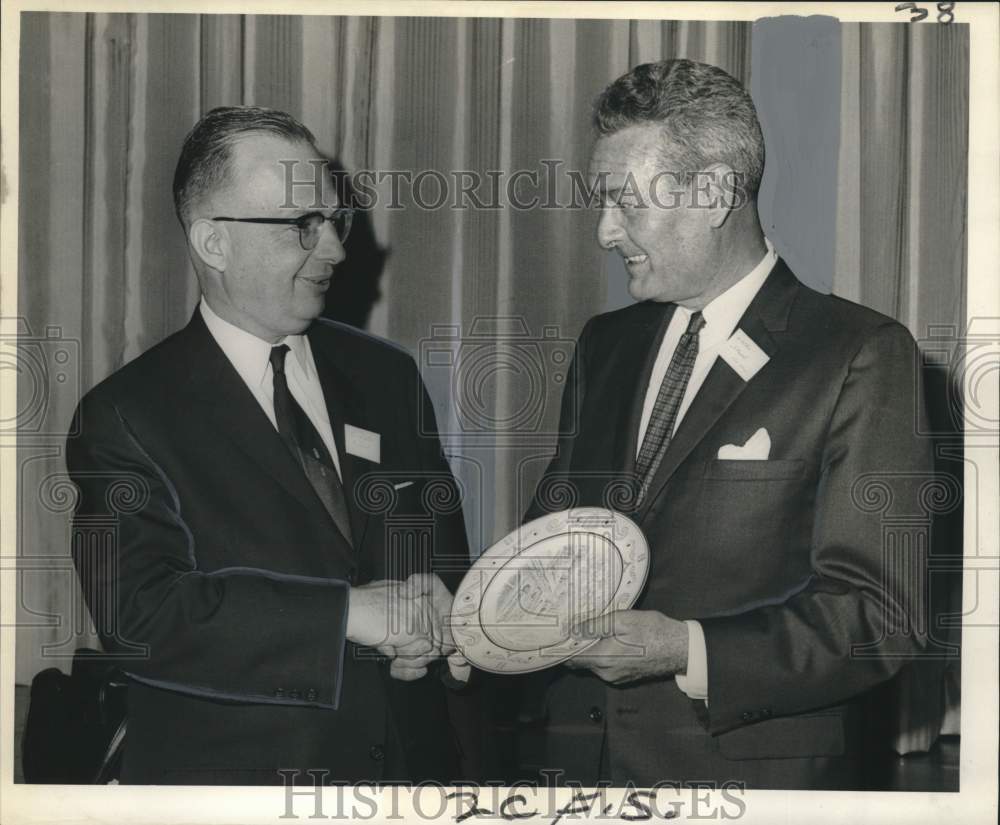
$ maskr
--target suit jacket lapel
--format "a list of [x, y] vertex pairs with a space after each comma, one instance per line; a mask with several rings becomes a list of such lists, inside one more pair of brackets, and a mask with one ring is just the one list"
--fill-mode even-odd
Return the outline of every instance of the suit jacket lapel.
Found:
[[[336, 527], [301, 467], [288, 450], [284, 442], [242, 379], [213, 338], [198, 309], [185, 331], [191, 356], [185, 388], [206, 411], [206, 417], [237, 448], [258, 464], [264, 474], [278, 483], [315, 518]], [[333, 542], [349, 564], [354, 564], [347, 542]]]
[[634, 471], [637, 431], [642, 411], [644, 393], [662, 336], [673, 310], [673, 305], [648, 302], [636, 306], [635, 311], [627, 319], [627, 325], [617, 337], [613, 353], [596, 352], [590, 356], [594, 365], [592, 384], [586, 391], [598, 398], [607, 399], [609, 403], [600, 405], [591, 411], [594, 416], [587, 428], [605, 436], [589, 441], [586, 461], [588, 467], [628, 474]]
[[354, 548], [360, 551], [368, 523], [369, 514], [359, 506], [355, 488], [358, 478], [375, 468], [371, 463], [346, 453], [345, 425], [350, 422], [365, 422], [371, 420], [366, 414], [362, 400], [355, 391], [354, 383], [317, 341], [313, 334], [309, 334], [312, 352], [322, 388], [338, 454], [343, 486], [348, 507]]
[[[641, 509], [644, 515], [682, 462], [701, 441], [744, 390], [747, 384], [720, 356], [715, 362], [701, 387], [677, 428], [651, 484]], [[778, 349], [778, 343], [771, 333], [784, 331], [798, 281], [780, 258], [765, 282], [739, 321], [737, 328], [742, 330], [771, 358]]]

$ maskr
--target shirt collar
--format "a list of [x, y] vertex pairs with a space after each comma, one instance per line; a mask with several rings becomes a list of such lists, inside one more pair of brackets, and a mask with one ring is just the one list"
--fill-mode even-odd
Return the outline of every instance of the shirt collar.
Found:
[[[273, 345], [219, 317], [209, 306], [203, 295], [200, 302], [200, 311], [208, 329], [224, 353], [247, 384], [253, 387], [261, 387], [270, 376], [270, 353]], [[305, 335], [288, 335], [278, 343], [287, 344], [307, 378], [312, 376], [312, 358], [308, 340]]]
[[[702, 311], [706, 326], [700, 335], [701, 341], [729, 339], [740, 319], [762, 286], [777, 260], [777, 254], [770, 240], [765, 237], [766, 253], [759, 263], [748, 273], [704, 307]], [[683, 311], [682, 318], [686, 321], [693, 312], [678, 305], [678, 310]]]

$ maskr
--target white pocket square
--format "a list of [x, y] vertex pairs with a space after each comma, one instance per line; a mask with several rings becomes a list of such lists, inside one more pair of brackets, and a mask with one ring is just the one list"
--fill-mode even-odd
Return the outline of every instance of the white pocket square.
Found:
[[771, 444], [769, 434], [765, 428], [760, 428], [742, 446], [730, 444], [726, 444], [719, 449], [717, 458], [721, 460], [768, 460]]
[[406, 481], [402, 482], [393, 484], [394, 490], [400, 490], [408, 487], [413, 485], [414, 481]]

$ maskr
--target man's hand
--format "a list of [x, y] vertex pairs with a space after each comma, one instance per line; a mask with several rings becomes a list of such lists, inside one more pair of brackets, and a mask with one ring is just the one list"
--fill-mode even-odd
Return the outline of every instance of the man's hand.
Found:
[[426, 675], [428, 663], [442, 656], [448, 656], [448, 664], [452, 677], [460, 681], [467, 681], [471, 673], [471, 667], [455, 648], [450, 625], [450, 618], [453, 596], [438, 576], [431, 574], [418, 574], [422, 577], [419, 583], [424, 589], [431, 613], [431, 621], [438, 644], [430, 649], [426, 643], [414, 642], [402, 648], [397, 648], [395, 657], [390, 667], [390, 676], [406, 681], [412, 681]]
[[391, 654], [390, 675], [394, 678], [404, 681], [414, 681], [426, 675], [428, 665], [442, 656], [441, 649], [430, 640], [420, 639], [403, 646], [395, 648]]
[[414, 574], [404, 582], [386, 580], [351, 588], [349, 604], [347, 638], [355, 643], [375, 648], [383, 655], [391, 658], [390, 676], [410, 682], [425, 675], [430, 662], [455, 651], [450, 631], [446, 626], [451, 607], [452, 595], [435, 574]]
[[432, 593], [435, 609], [441, 621], [442, 641], [442, 651], [447, 657], [449, 671], [452, 678], [459, 682], [467, 682], [471, 675], [472, 666], [458, 650], [453, 637], [451, 625], [451, 613], [453, 596], [440, 579], [435, 576], [435, 584]]
[[[625, 610], [613, 613], [605, 619], [598, 620], [603, 624], [607, 620], [607, 633], [600, 636], [600, 641], [582, 653], [568, 660], [565, 664], [573, 669], [589, 669], [603, 680], [613, 684], [622, 684], [645, 678], [667, 676], [686, 671], [688, 651], [688, 633], [687, 626], [656, 611]], [[574, 631], [584, 638], [593, 638], [595, 634], [584, 625]]]

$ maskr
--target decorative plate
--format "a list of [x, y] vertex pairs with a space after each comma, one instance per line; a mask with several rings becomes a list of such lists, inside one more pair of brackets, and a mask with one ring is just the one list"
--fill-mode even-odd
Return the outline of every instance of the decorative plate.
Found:
[[572, 633], [574, 627], [585, 622], [601, 631], [601, 619], [614, 611], [628, 609], [635, 603], [646, 581], [649, 563], [648, 545], [639, 527], [624, 515], [604, 508], [581, 507], [550, 514], [527, 523], [486, 550], [469, 570], [455, 594], [450, 623], [457, 647], [474, 666], [493, 673], [526, 673], [550, 667], [576, 655], [596, 643], [597, 639]]

